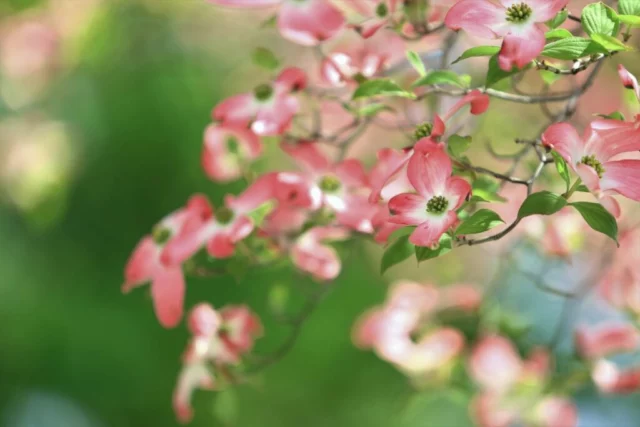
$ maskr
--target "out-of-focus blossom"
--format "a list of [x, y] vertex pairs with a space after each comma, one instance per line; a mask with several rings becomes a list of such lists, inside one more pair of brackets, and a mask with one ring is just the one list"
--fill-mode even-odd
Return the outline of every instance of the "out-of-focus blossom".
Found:
[[613, 306], [626, 311], [633, 316], [636, 317], [640, 315], [640, 231], [637, 229], [633, 229], [622, 232], [619, 239], [620, 247], [616, 252], [611, 266], [605, 271], [600, 283], [599, 288], [601, 295]]
[[227, 364], [237, 364], [242, 356], [252, 350], [255, 339], [262, 335], [262, 327], [259, 319], [247, 306], [225, 306], [219, 311], [215, 310], [212, 306], [206, 303], [200, 303], [191, 310], [188, 321], [189, 329], [192, 334], [192, 339], [183, 358], [183, 368], [179, 376], [173, 398], [174, 408], [178, 421], [187, 422], [192, 418], [191, 397], [195, 389], [215, 389], [216, 385], [214, 375], [215, 370]]
[[505, 427], [516, 424], [556, 427], [574, 427], [577, 423], [577, 414], [574, 404], [562, 397], [549, 394], [545, 388], [548, 380], [549, 368], [549, 354], [544, 349], [535, 350], [527, 360], [522, 360], [511, 343], [505, 338], [498, 336], [489, 336], [481, 340], [474, 348], [469, 363], [469, 372], [483, 391], [475, 397], [472, 407], [476, 422], [483, 427]]
[[[192, 197], [184, 208], [178, 210], [164, 218], [154, 229], [152, 235], [145, 236], [136, 247], [129, 260], [125, 269], [125, 281], [122, 292], [126, 292], [151, 281], [151, 292], [157, 318], [163, 326], [168, 328], [175, 327], [182, 317], [185, 288], [185, 281], [180, 263], [169, 263], [163, 262], [161, 255], [166, 246], [181, 239], [181, 233], [186, 226], [204, 223], [211, 214], [210, 206], [204, 196], [197, 195]], [[192, 255], [195, 251], [187, 255]]]
[[302, 89], [306, 86], [306, 75], [300, 68], [291, 67], [283, 70], [274, 82], [262, 84], [256, 87], [253, 92], [233, 96], [225, 100], [216, 106], [212, 113], [213, 119], [225, 125], [230, 125], [238, 127], [250, 127], [256, 135], [265, 136], [281, 135], [288, 129], [294, 116], [300, 109], [298, 100], [293, 93]]
[[640, 86], [636, 77], [632, 74], [620, 63], [618, 66], [618, 73], [621, 80], [625, 88], [633, 90], [639, 101], [640, 99]]
[[277, 25], [282, 36], [296, 43], [309, 46], [316, 45], [336, 35], [345, 25], [344, 15], [330, 1], [322, 0], [208, 0], [214, 3], [225, 6], [251, 8], [279, 6], [278, 12]]
[[389, 202], [389, 209], [392, 215], [388, 221], [400, 224], [417, 226], [409, 238], [410, 242], [418, 246], [430, 247], [437, 244], [441, 236], [459, 222], [456, 211], [464, 202], [471, 191], [471, 185], [463, 179], [458, 177], [452, 177], [452, 165], [450, 159], [440, 144], [433, 144], [432, 148], [423, 155], [413, 155], [409, 162], [407, 174], [410, 182], [417, 193], [404, 193], [393, 197]]
[[341, 268], [341, 260], [336, 250], [326, 244], [331, 241], [346, 240], [349, 236], [349, 231], [343, 228], [337, 227], [314, 227], [307, 231], [297, 238], [291, 249], [291, 257], [293, 262], [299, 269], [308, 273], [318, 280], [326, 281], [335, 279], [339, 275]]
[[593, 380], [600, 391], [607, 393], [629, 393], [637, 391], [640, 387], [640, 367], [635, 367], [624, 369], [620, 369], [615, 363], [602, 359], [596, 362], [593, 368], [592, 375]]
[[560, 123], [550, 126], [541, 137], [544, 145], [553, 148], [566, 160], [569, 165], [580, 177], [586, 186], [599, 197], [602, 204], [615, 216], [619, 216], [621, 212], [619, 204], [611, 195], [620, 194], [633, 200], [640, 201], [640, 160], [634, 159], [619, 159], [620, 155], [640, 150], [640, 121], [634, 123], [615, 120], [602, 119], [593, 121], [586, 129], [582, 138], [573, 126], [567, 123]]
[[259, 137], [247, 128], [230, 125], [218, 125], [212, 124], [205, 129], [204, 142], [204, 147], [202, 155], [202, 165], [207, 175], [215, 181], [224, 182], [233, 180], [241, 177], [244, 169], [263, 152]]
[[593, 327], [589, 327], [583, 326], [577, 329], [575, 335], [576, 348], [579, 354], [588, 359], [596, 359], [605, 357], [613, 354], [632, 351], [637, 349], [640, 344], [640, 334], [635, 327], [629, 324], [611, 325], [604, 324]]
[[441, 311], [453, 309], [468, 311], [476, 309], [481, 299], [479, 293], [475, 288], [465, 285], [448, 287], [440, 289], [430, 285], [422, 285], [414, 282], [402, 281], [392, 287], [384, 305], [370, 310], [362, 315], [354, 328], [353, 337], [355, 344], [362, 348], [372, 348], [381, 358], [394, 364], [404, 372], [411, 376], [421, 376], [434, 374], [460, 354], [464, 345], [464, 339], [461, 333], [455, 329], [447, 327], [437, 327], [431, 324]]
[[522, 68], [539, 55], [543, 50], [545, 43], [545, 37], [543, 28], [541, 24], [553, 18], [561, 9], [567, 5], [568, 0], [527, 0], [519, 2], [508, 0], [502, 0], [500, 4], [487, 0], [463, 0], [458, 2], [450, 9], [445, 18], [445, 24], [451, 29], [456, 31], [462, 29], [474, 36], [485, 38], [503, 38], [502, 46], [498, 58], [499, 67], [509, 72], [514, 66]]

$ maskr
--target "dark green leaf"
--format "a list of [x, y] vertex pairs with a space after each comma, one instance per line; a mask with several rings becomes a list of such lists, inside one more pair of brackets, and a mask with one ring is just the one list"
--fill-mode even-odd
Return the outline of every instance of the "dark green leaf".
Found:
[[470, 83], [470, 76], [461, 76], [450, 70], [437, 70], [429, 73], [425, 76], [419, 79], [412, 84], [413, 87], [425, 86], [443, 84], [447, 85], [452, 85], [464, 88], [468, 87]]
[[590, 227], [595, 230], [606, 235], [618, 243], [618, 228], [616, 220], [601, 204], [589, 202], [575, 202], [570, 204], [572, 206], [579, 212]]
[[409, 62], [418, 73], [420, 76], [424, 76], [427, 74], [425, 66], [422, 60], [418, 54], [414, 51], [409, 50], [406, 54]]
[[409, 235], [405, 235], [398, 238], [387, 247], [382, 257], [381, 264], [381, 274], [385, 273], [387, 269], [409, 258], [414, 252], [414, 245], [409, 242]]
[[564, 9], [557, 13], [555, 17], [550, 20], [546, 22], [546, 24], [549, 28], [554, 29], [558, 27], [563, 24], [566, 20], [569, 14], [568, 10]]
[[568, 192], [571, 184], [571, 180], [570, 175], [566, 161], [556, 152], [552, 151], [551, 153], [554, 159], [556, 169], [558, 173], [564, 181], [566, 185], [566, 192]]
[[444, 234], [440, 239], [439, 243], [436, 248], [423, 247], [415, 246], [415, 250], [416, 258], [419, 262], [438, 257], [447, 253], [451, 251], [452, 247], [452, 238], [448, 234]]
[[607, 50], [602, 46], [591, 40], [579, 37], [570, 37], [558, 40], [557, 40], [546, 45], [541, 54], [541, 55], [557, 59], [570, 60], [581, 58], [596, 53], [607, 53]]
[[499, 52], [500, 48], [499, 46], [477, 46], [466, 50], [462, 55], [452, 62], [453, 65], [458, 62], [472, 57], [491, 56], [495, 55]]
[[518, 213], [518, 218], [522, 218], [533, 215], [551, 215], [559, 211], [567, 205], [567, 200], [557, 194], [546, 191], [541, 191], [543, 192], [534, 193], [527, 197], [521, 206]]
[[411, 98], [411, 99], [415, 98], [415, 94], [404, 90], [395, 82], [389, 79], [377, 79], [366, 81], [359, 85], [353, 95], [353, 99], [372, 97], [377, 96], [383, 96]]
[[262, 47], [258, 47], [253, 51], [252, 56], [253, 63], [259, 66], [268, 70], [277, 70], [280, 66], [280, 62], [272, 51], [266, 48]]
[[511, 71], [505, 71], [500, 68], [498, 64], [498, 59], [497, 55], [493, 55], [489, 61], [488, 70], [485, 83], [486, 87], [489, 87], [506, 78], [512, 76], [521, 72], [529, 68], [532, 64], [528, 64], [522, 69], [513, 68]]
[[469, 147], [471, 145], [472, 139], [470, 136], [462, 136], [455, 134], [448, 138], [447, 143], [447, 149], [452, 156], [457, 158], [461, 156]]
[[589, 193], [591, 191], [583, 184], [577, 187], [576, 191], [579, 192]]
[[582, 26], [588, 35], [599, 34], [613, 36], [617, 35], [619, 30], [619, 22], [615, 11], [601, 2], [589, 4], [583, 8], [581, 19], [582, 21]]
[[471, 215], [470, 217], [460, 224], [456, 230], [456, 235], [464, 235], [481, 233], [491, 229], [498, 225], [505, 223], [498, 214], [488, 209], [480, 209]]

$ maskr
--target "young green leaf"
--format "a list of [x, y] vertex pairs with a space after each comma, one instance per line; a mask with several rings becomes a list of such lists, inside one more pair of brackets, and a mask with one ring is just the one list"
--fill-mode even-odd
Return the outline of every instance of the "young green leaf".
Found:
[[595, 230], [606, 235], [618, 243], [618, 228], [616, 220], [601, 204], [589, 202], [575, 202], [570, 204], [572, 206], [579, 212], [590, 227]]
[[255, 65], [271, 71], [280, 68], [280, 62], [272, 51], [263, 47], [259, 47], [253, 50], [252, 59]]
[[462, 55], [452, 62], [452, 65], [460, 61], [473, 57], [492, 56], [497, 54], [500, 50], [500, 46], [477, 46], [466, 50]]
[[409, 62], [418, 73], [420, 76], [424, 76], [427, 74], [425, 66], [422, 60], [418, 54], [414, 51], [410, 50], [406, 52], [407, 58]]
[[415, 81], [412, 85], [414, 87], [434, 85], [441, 84], [445, 84], [457, 86], [461, 88], [467, 88], [470, 83], [470, 76], [459, 75], [452, 71], [448, 70], [437, 70], [431, 72]]
[[625, 15], [640, 16], [640, 0], [619, 0], [618, 5], [618, 10], [621, 15]]
[[612, 36], [607, 35], [603, 34], [592, 34], [591, 36], [594, 41], [605, 48], [609, 51], [629, 51], [634, 49], [629, 46], [625, 45], [622, 41]]
[[518, 213], [518, 217], [519, 219], [533, 215], [551, 215], [559, 211], [567, 205], [567, 200], [557, 194], [546, 191], [543, 191], [534, 193], [527, 197], [521, 206]]
[[447, 234], [445, 234], [440, 238], [438, 246], [434, 248], [415, 246], [415, 253], [417, 261], [419, 262], [438, 257], [447, 253], [452, 250], [452, 238]]
[[625, 121], [625, 117], [624, 116], [621, 112], [617, 111], [616, 111], [609, 114], [598, 114], [598, 116], [607, 119], [617, 120], [621, 121]]
[[378, 96], [401, 97], [413, 99], [416, 97], [413, 93], [406, 91], [393, 81], [389, 79], [375, 79], [366, 81], [360, 84], [354, 93], [352, 99], [357, 99]]
[[566, 162], [557, 152], [553, 151], [551, 153], [555, 163], [556, 169], [558, 173], [564, 181], [566, 185], [566, 192], [568, 192], [571, 184], [571, 179], [568, 167]]
[[261, 226], [264, 221], [266, 217], [273, 209], [275, 205], [273, 201], [267, 201], [259, 206], [255, 209], [247, 214], [247, 215], [252, 221], [256, 227]]
[[497, 55], [493, 55], [489, 61], [487, 74], [485, 82], [485, 86], [488, 87], [492, 86], [502, 80], [506, 78], [522, 72], [530, 67], [531, 63], [527, 64], [526, 66], [521, 69], [515, 67], [510, 71], [504, 71], [499, 67], [498, 62]]
[[447, 141], [447, 149], [450, 155], [457, 158], [461, 156], [469, 147], [471, 145], [472, 139], [470, 136], [461, 136], [454, 133]]
[[566, 20], [569, 14], [568, 10], [564, 9], [557, 13], [555, 17], [550, 20], [546, 22], [546, 24], [549, 28], [554, 29], [558, 27], [563, 24]]
[[554, 41], [546, 45], [541, 54], [543, 56], [564, 60], [572, 60], [584, 57], [596, 53], [608, 53], [607, 49], [595, 42], [591, 40], [579, 37], [569, 37]]
[[353, 111], [357, 116], [364, 117], [369, 117], [374, 116], [379, 113], [383, 111], [391, 111], [394, 109], [382, 103], [372, 103], [374, 104], [369, 104], [362, 107]]
[[588, 35], [599, 34], [614, 36], [618, 34], [620, 24], [615, 11], [601, 2], [589, 4], [583, 8], [581, 19], [583, 28]]
[[573, 37], [572, 33], [566, 29], [562, 28], [558, 28], [549, 31], [545, 33], [545, 37], [547, 41], [549, 41], [555, 39], [562, 39], [566, 38]]
[[541, 78], [542, 78], [546, 85], [550, 86], [562, 78], [562, 75], [554, 73], [554, 72], [546, 70], [539, 70], [539, 74]]
[[483, 177], [478, 177], [472, 184], [472, 195], [471, 202], [483, 201], [488, 202], [503, 202], [507, 200], [497, 194], [500, 187], [496, 181], [489, 178]]
[[409, 258], [414, 252], [414, 245], [409, 242], [409, 235], [403, 235], [398, 238], [387, 247], [382, 257], [381, 264], [381, 274], [383, 274], [391, 267]]
[[498, 214], [488, 209], [480, 209], [471, 215], [470, 217], [460, 224], [456, 230], [456, 235], [464, 235], [482, 233], [504, 223]]

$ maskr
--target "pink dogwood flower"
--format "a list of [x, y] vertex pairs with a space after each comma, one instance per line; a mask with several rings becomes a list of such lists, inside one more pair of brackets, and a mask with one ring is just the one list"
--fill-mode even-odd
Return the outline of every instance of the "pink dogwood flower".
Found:
[[288, 129], [294, 116], [300, 109], [298, 100], [293, 93], [304, 88], [306, 84], [306, 75], [300, 68], [291, 67], [282, 71], [274, 82], [262, 84], [256, 87], [253, 92], [233, 96], [225, 100], [215, 107], [212, 113], [213, 119], [225, 125], [230, 125], [238, 127], [250, 127], [255, 134], [261, 136], [269, 136], [280, 135]]
[[469, 363], [469, 373], [482, 389], [481, 393], [475, 397], [472, 403], [472, 411], [478, 424], [482, 427], [506, 427], [516, 424], [520, 424], [553, 427], [572, 427], [577, 425], [577, 414], [574, 406], [568, 399], [545, 392], [549, 371], [549, 354], [544, 350], [535, 350], [527, 360], [522, 360], [511, 343], [505, 338], [498, 336], [490, 336], [482, 339], [473, 350]]
[[178, 378], [173, 395], [173, 409], [179, 422], [184, 423], [188, 423], [193, 418], [193, 409], [191, 405], [192, 395], [197, 389], [210, 390], [214, 390], [217, 386], [212, 370], [205, 359], [199, 356], [192, 350], [188, 350], [183, 357], [183, 366]]
[[227, 258], [234, 254], [236, 243], [250, 235], [254, 229], [255, 225], [249, 214], [259, 207], [273, 198], [274, 174], [268, 174], [259, 178], [239, 196], [226, 195], [224, 206], [213, 211], [212, 215], [204, 222], [189, 221], [180, 232], [177, 238], [167, 243], [162, 253], [162, 260], [169, 265], [182, 263], [204, 246], [210, 255], [217, 258]]
[[[175, 327], [182, 317], [185, 288], [185, 282], [180, 262], [170, 263], [164, 262], [161, 255], [168, 245], [175, 243], [180, 244], [181, 233], [187, 224], [195, 225], [204, 223], [212, 215], [208, 202], [204, 196], [197, 195], [192, 197], [185, 207], [171, 214], [165, 218], [155, 227], [152, 235], [145, 236], [139, 243], [130, 257], [125, 269], [125, 282], [122, 288], [124, 293], [151, 281], [151, 291], [156, 315], [161, 325], [167, 328]], [[196, 251], [192, 251], [184, 256], [190, 256]]]
[[633, 90], [638, 100], [640, 100], [640, 86], [636, 77], [632, 74], [620, 63], [618, 66], [618, 73], [624, 87], [628, 89]]
[[275, 6], [279, 6], [277, 24], [281, 35], [291, 41], [302, 45], [313, 46], [334, 36], [343, 29], [345, 22], [344, 16], [330, 1], [324, 0], [208, 0], [214, 3], [225, 6], [252, 8]]
[[616, 120], [600, 119], [592, 122], [581, 137], [573, 126], [567, 123], [558, 123], [550, 126], [542, 135], [542, 141], [544, 145], [552, 148], [566, 160], [569, 165], [580, 177], [586, 186], [599, 197], [601, 202], [614, 216], [620, 216], [620, 207], [618, 203], [611, 195], [620, 194], [633, 200], [640, 201], [640, 160], [634, 159], [618, 159], [619, 155], [640, 150], [640, 122], [632, 123]]
[[597, 359], [606, 357], [612, 354], [624, 352], [628, 352], [636, 350], [640, 344], [640, 334], [635, 327], [629, 324], [610, 325], [605, 324], [594, 327], [581, 326], [577, 329], [575, 335], [575, 341], [577, 350], [579, 354], [588, 359]]
[[341, 268], [341, 260], [335, 249], [325, 243], [332, 241], [338, 241], [347, 239], [350, 233], [347, 229], [339, 227], [314, 227], [300, 235], [296, 240], [291, 249], [291, 257], [295, 266], [301, 270], [310, 274], [316, 279], [320, 281], [329, 281], [334, 279], [339, 275]]
[[226, 182], [240, 178], [244, 169], [252, 161], [259, 157], [262, 152], [262, 147], [259, 137], [247, 128], [233, 125], [217, 125], [213, 124], [207, 127], [204, 137], [204, 146], [202, 156], [202, 165], [205, 172], [213, 181]]
[[640, 389], [640, 367], [637, 366], [625, 369], [621, 369], [614, 363], [604, 359], [597, 361], [592, 370], [592, 379], [600, 391], [607, 393], [621, 394], [634, 392]]
[[498, 62], [501, 69], [509, 71], [515, 66], [522, 68], [538, 56], [543, 50], [545, 43], [545, 36], [544, 31], [540, 24], [553, 18], [561, 9], [567, 5], [568, 0], [502, 0], [498, 3], [488, 0], [460, 0], [450, 9], [445, 18], [445, 25], [455, 31], [462, 29], [466, 31], [471, 35], [483, 38], [504, 38], [498, 58]]
[[441, 145], [434, 144], [424, 155], [413, 155], [408, 165], [407, 174], [409, 180], [417, 193], [403, 193], [393, 197], [389, 202], [389, 209], [392, 214], [390, 221], [395, 223], [417, 227], [409, 237], [409, 241], [418, 246], [425, 246], [430, 247], [438, 244], [440, 237], [459, 222], [456, 211], [465, 201], [467, 197], [471, 192], [471, 185], [463, 179], [458, 177], [452, 177], [452, 166], [451, 161]]
[[333, 165], [318, 149], [315, 143], [303, 141], [294, 144], [286, 143], [281, 144], [282, 149], [297, 161], [303, 171], [302, 177], [307, 187], [305, 197], [310, 203], [307, 207], [312, 210], [324, 207], [335, 214], [338, 223], [364, 233], [373, 233], [372, 219], [377, 214], [375, 207], [368, 203], [366, 195], [368, 191], [368, 178], [360, 161], [355, 159], [348, 159]]

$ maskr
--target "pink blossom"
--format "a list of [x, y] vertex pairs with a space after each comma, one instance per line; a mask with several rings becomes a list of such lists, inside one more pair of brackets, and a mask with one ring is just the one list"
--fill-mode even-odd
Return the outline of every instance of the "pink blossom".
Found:
[[259, 137], [247, 128], [231, 125], [217, 125], [213, 124], [207, 127], [204, 137], [204, 147], [202, 155], [202, 164], [206, 174], [214, 181], [222, 182], [231, 181], [241, 177], [244, 169], [263, 152]]
[[225, 125], [230, 125], [241, 128], [250, 126], [255, 135], [264, 136], [280, 135], [288, 129], [294, 116], [299, 110], [299, 101], [292, 93], [302, 89], [306, 86], [306, 76], [300, 68], [291, 67], [283, 70], [273, 83], [260, 85], [255, 88], [253, 93], [247, 93], [233, 96], [225, 100], [215, 107], [212, 113], [213, 119], [221, 122]]
[[408, 166], [407, 174], [410, 182], [418, 194], [412, 193], [404, 193], [393, 197], [389, 202], [389, 209], [392, 214], [390, 221], [399, 224], [417, 226], [409, 238], [410, 242], [418, 246], [425, 246], [430, 247], [438, 244], [440, 237], [459, 222], [456, 211], [464, 202], [471, 191], [471, 185], [463, 179], [458, 177], [452, 177], [452, 166], [451, 161], [441, 145], [435, 145], [425, 153], [412, 156]]
[[614, 354], [633, 351], [637, 349], [640, 342], [640, 335], [636, 328], [629, 324], [611, 325], [606, 324], [593, 327], [582, 326], [576, 329], [575, 338], [577, 350], [583, 357], [590, 359], [599, 359]]
[[[156, 226], [152, 235], [145, 236], [139, 243], [130, 257], [125, 270], [125, 282], [122, 288], [125, 293], [147, 282], [151, 282], [151, 291], [156, 315], [160, 323], [167, 328], [175, 327], [182, 317], [185, 288], [184, 278], [180, 262], [168, 263], [163, 260], [161, 254], [168, 245], [174, 244], [181, 244], [181, 234], [187, 224], [201, 224], [207, 220], [211, 213], [207, 200], [202, 196], [197, 195], [192, 197], [185, 208], [179, 210], [166, 217]], [[192, 255], [195, 251], [185, 253], [185, 259]]]
[[560, 123], [550, 126], [541, 137], [544, 145], [553, 148], [566, 160], [569, 165], [580, 177], [586, 186], [599, 197], [602, 204], [616, 216], [620, 216], [620, 208], [617, 202], [610, 195], [620, 194], [633, 200], [640, 201], [640, 160], [630, 159], [618, 159], [619, 155], [640, 150], [640, 122], [633, 123], [606, 119], [600, 119], [592, 122], [585, 130], [582, 139], [573, 126], [567, 123]]
[[640, 99], [640, 86], [636, 77], [632, 74], [620, 63], [618, 66], [618, 73], [621, 80], [625, 88], [633, 90], [639, 101]]
[[278, 13], [277, 25], [282, 36], [296, 43], [310, 46], [315, 45], [336, 35], [345, 25], [344, 17], [338, 9], [327, 0], [208, 0], [214, 3], [225, 6], [253, 8], [258, 7], [264, 7], [280, 5]]
[[203, 358], [198, 357], [188, 350], [183, 359], [183, 367], [179, 375], [173, 396], [173, 406], [177, 419], [182, 423], [188, 423], [193, 418], [193, 409], [191, 405], [192, 394], [197, 389], [214, 390], [216, 386], [216, 382], [211, 369]]
[[239, 196], [226, 195], [224, 206], [213, 211], [212, 215], [204, 222], [190, 221], [180, 231], [177, 239], [168, 242], [162, 253], [162, 260], [167, 264], [178, 264], [183, 262], [205, 245], [209, 255], [218, 258], [227, 258], [234, 254], [236, 243], [250, 235], [254, 229], [255, 225], [249, 214], [256, 209], [274, 197], [275, 174], [268, 174], [260, 177]]
[[[294, 158], [304, 172], [300, 175], [306, 184], [306, 190], [303, 194], [303, 198], [309, 202], [308, 209], [315, 210], [323, 207], [335, 214], [338, 223], [364, 233], [373, 233], [373, 218], [377, 212], [375, 205], [369, 204], [366, 195], [368, 191], [368, 178], [360, 161], [355, 159], [348, 159], [333, 165], [318, 149], [315, 143], [307, 141], [302, 141], [294, 144], [284, 143], [280, 146], [288, 154]], [[282, 179], [282, 175], [278, 176]]]
[[640, 231], [637, 229], [631, 229], [620, 234], [620, 247], [616, 254], [611, 265], [605, 272], [599, 285], [599, 289], [602, 296], [613, 306], [626, 311], [635, 316], [640, 315], [640, 271], [637, 266], [640, 265]]
[[341, 261], [339, 256], [335, 249], [325, 243], [332, 241], [346, 240], [349, 236], [349, 231], [339, 227], [314, 227], [307, 231], [297, 238], [291, 249], [291, 257], [294, 264], [297, 268], [310, 274], [318, 280], [325, 281], [333, 280], [339, 275], [341, 268]]
[[380, 1], [374, 0], [352, 0], [351, 5], [354, 10], [366, 19], [361, 22], [352, 26], [364, 39], [369, 38], [377, 34], [379, 30], [389, 23], [398, 9], [398, 0], [384, 0]]
[[615, 364], [607, 360], [601, 359], [596, 362], [592, 372], [592, 379], [600, 391], [607, 393], [629, 393], [637, 391], [640, 387], [640, 367], [634, 367], [622, 370]]
[[545, 22], [554, 17], [561, 9], [567, 5], [568, 0], [526, 0], [522, 1], [502, 0], [498, 4], [488, 0], [460, 0], [450, 9], [445, 18], [445, 24], [451, 29], [456, 31], [462, 29], [474, 36], [485, 38], [503, 38], [502, 46], [498, 58], [499, 67], [508, 72], [515, 66], [522, 68], [538, 56], [543, 50], [545, 43], [544, 29], [540, 24]]
[[482, 339], [473, 350], [469, 363], [469, 371], [472, 377], [480, 386], [482, 391], [473, 401], [472, 410], [479, 425], [483, 427], [505, 427], [520, 423], [552, 427], [571, 427], [577, 425], [577, 414], [574, 405], [563, 397], [546, 394], [545, 389], [549, 372], [549, 353], [541, 349], [534, 351], [528, 359], [523, 361], [512, 344], [505, 338], [498, 336], [489, 336]]

